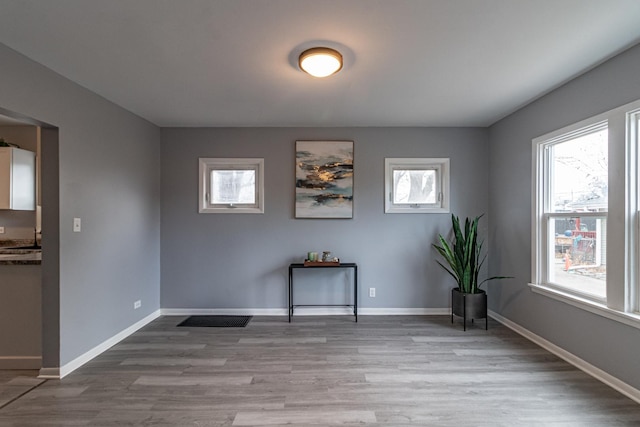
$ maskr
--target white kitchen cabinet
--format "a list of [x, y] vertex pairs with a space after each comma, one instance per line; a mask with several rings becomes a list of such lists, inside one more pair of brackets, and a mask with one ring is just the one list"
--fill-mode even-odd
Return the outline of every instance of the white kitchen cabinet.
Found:
[[12, 147], [0, 147], [0, 209], [21, 210], [35, 210], [36, 202], [36, 159], [35, 153], [30, 151]]

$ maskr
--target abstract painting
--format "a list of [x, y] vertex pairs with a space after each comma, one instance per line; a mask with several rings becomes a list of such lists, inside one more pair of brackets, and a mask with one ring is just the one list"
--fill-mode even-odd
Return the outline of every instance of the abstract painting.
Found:
[[353, 218], [353, 141], [296, 141], [296, 197], [295, 214], [296, 218]]

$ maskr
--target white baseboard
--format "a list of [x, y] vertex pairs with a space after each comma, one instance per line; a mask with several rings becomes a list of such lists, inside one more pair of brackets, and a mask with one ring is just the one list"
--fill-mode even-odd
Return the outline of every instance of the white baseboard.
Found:
[[358, 310], [358, 314], [367, 315], [430, 315], [428, 316], [437, 315], [450, 315], [451, 312], [450, 308], [363, 308]]
[[[266, 316], [287, 316], [288, 312], [286, 308], [269, 309], [253, 308], [221, 309], [198, 309], [176, 308], [166, 308], [161, 310], [162, 315], [171, 316], [210, 315], [243, 315]], [[451, 312], [449, 308], [358, 308], [358, 315], [449, 315]], [[353, 315], [353, 309], [349, 307], [297, 307], [294, 312], [294, 316], [348, 315]]]
[[39, 356], [0, 356], [0, 369], [13, 370], [27, 370], [40, 369], [42, 365], [42, 358]]
[[523, 327], [491, 310], [489, 310], [489, 316], [531, 341], [588, 374], [638, 403], [640, 403], [640, 390], [635, 388], [595, 366], [589, 363], [560, 347], [535, 334]]
[[38, 377], [44, 379], [60, 379], [72, 372], [113, 346], [146, 325], [160, 316], [162, 311], [157, 310], [156, 311], [115, 335], [102, 343], [61, 367], [59, 368], [41, 368]]
[[287, 316], [287, 312], [286, 308], [267, 309], [259, 308], [243, 308], [221, 309], [205, 309], [199, 308], [195, 309], [189, 308], [164, 308], [160, 310], [162, 316], [180, 316], [203, 315], [245, 315], [268, 316]]

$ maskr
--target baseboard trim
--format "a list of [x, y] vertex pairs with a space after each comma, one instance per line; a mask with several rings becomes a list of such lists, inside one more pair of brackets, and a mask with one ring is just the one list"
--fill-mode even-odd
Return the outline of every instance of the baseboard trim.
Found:
[[191, 308], [164, 308], [160, 310], [163, 316], [180, 316], [203, 315], [245, 315], [268, 316], [287, 316], [287, 309], [266, 309], [244, 308], [218, 309], [205, 309], [199, 308], [195, 309]]
[[40, 368], [38, 378], [41, 379], [59, 379], [61, 378], [60, 373], [60, 368], [55, 367], [53, 368]]
[[0, 369], [11, 370], [29, 370], [40, 369], [42, 365], [42, 358], [39, 356], [0, 356]]
[[358, 314], [367, 315], [426, 315], [430, 316], [435, 315], [450, 315], [451, 312], [450, 308], [363, 308], [358, 310]]
[[489, 316], [531, 341], [588, 374], [638, 403], [640, 403], [640, 390], [637, 389], [571, 353], [541, 337], [516, 323], [489, 309]]
[[161, 310], [157, 310], [149, 315], [100, 344], [85, 353], [59, 368], [41, 368], [38, 378], [47, 379], [61, 379], [113, 346], [157, 318], [161, 316]]
[[[288, 316], [288, 312], [286, 308], [269, 309], [255, 308], [214, 309], [161, 308], [161, 314], [165, 316], [215, 315], [243, 315], [266, 316]], [[358, 315], [448, 315], [451, 313], [450, 308], [358, 308]], [[349, 307], [297, 307], [294, 312], [294, 316], [350, 315], [353, 315], [353, 309]]]

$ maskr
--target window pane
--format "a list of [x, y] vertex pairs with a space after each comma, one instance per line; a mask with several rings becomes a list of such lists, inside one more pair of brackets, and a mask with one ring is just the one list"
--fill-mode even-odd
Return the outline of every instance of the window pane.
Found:
[[435, 204], [437, 200], [436, 177], [436, 170], [421, 170], [393, 169], [393, 203], [398, 204]]
[[211, 173], [211, 182], [212, 204], [255, 204], [256, 200], [255, 189], [255, 170], [213, 170]]
[[595, 132], [562, 142], [551, 145], [547, 148], [549, 163], [549, 177], [548, 187], [549, 195], [546, 212], [607, 212], [608, 196], [608, 147], [607, 128]]
[[577, 292], [600, 298], [606, 298], [606, 217], [591, 217], [555, 218], [551, 217], [549, 221], [548, 276], [548, 281], [553, 284], [564, 287]]

